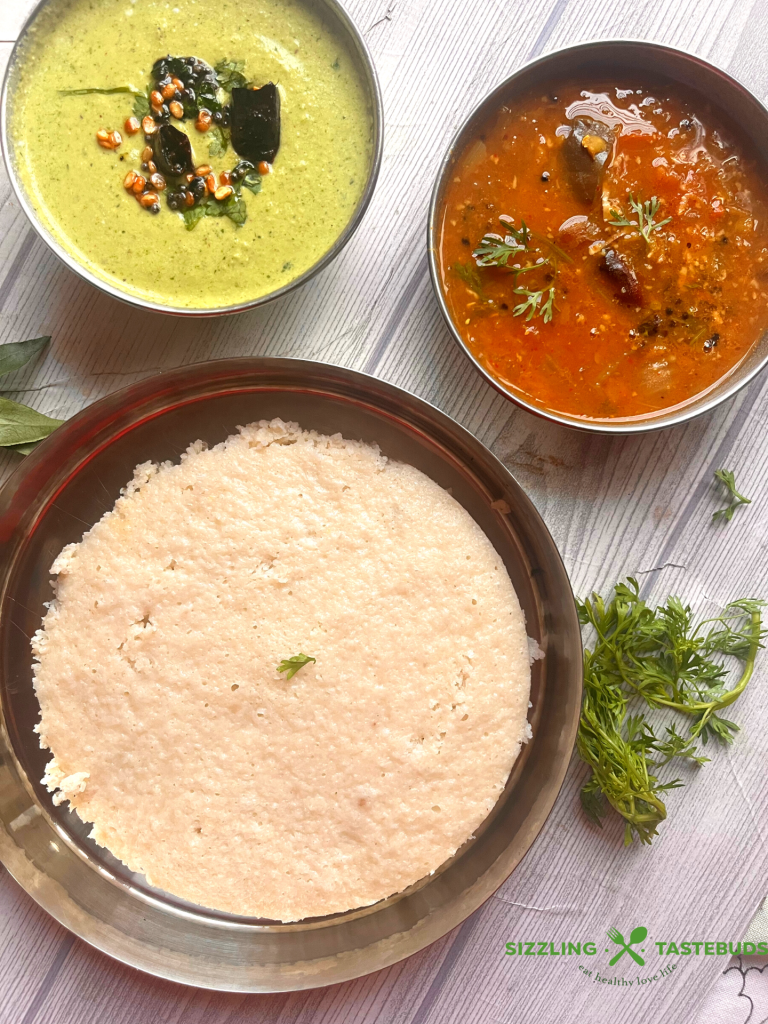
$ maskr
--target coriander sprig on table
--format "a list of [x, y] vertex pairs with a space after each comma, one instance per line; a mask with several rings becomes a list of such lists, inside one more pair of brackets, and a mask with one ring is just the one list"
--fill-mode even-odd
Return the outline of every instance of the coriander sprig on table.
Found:
[[[740, 727], [717, 714], [738, 699], [752, 676], [756, 655], [766, 634], [762, 627], [762, 601], [747, 599], [730, 602], [721, 615], [694, 625], [691, 609], [674, 596], [654, 609], [641, 599], [636, 579], [615, 585], [613, 597], [606, 603], [597, 593], [577, 604], [581, 623], [594, 627], [594, 645], [584, 653], [584, 696], [577, 738], [577, 753], [591, 767], [591, 775], [581, 792], [582, 806], [592, 821], [601, 826], [609, 804], [625, 819], [625, 845], [636, 839], [649, 844], [667, 813], [661, 794], [682, 785], [680, 778], [661, 783], [656, 773], [675, 758], [701, 765], [709, 759], [697, 753], [696, 740], [705, 743], [711, 737], [727, 745]], [[642, 712], [629, 714], [631, 701], [653, 708], [668, 708], [686, 716], [691, 723], [686, 737], [673, 725], [666, 728], [665, 737], [658, 737]], [[723, 658], [730, 656], [742, 662], [742, 673], [735, 685], [729, 685]]]
[[751, 500], [738, 492], [735, 483], [735, 477], [733, 471], [722, 468], [714, 471], [714, 475], [717, 480], [723, 483], [731, 499], [729, 505], [724, 508], [718, 510], [712, 514], [713, 521], [719, 521], [730, 522], [733, 517], [735, 509], [742, 505], [751, 503]]

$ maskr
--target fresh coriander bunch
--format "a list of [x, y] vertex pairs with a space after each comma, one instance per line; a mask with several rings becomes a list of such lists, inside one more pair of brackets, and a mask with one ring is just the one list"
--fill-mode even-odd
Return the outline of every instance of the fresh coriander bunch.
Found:
[[[597, 593], [577, 604], [581, 623], [594, 627], [594, 647], [584, 649], [584, 697], [577, 739], [578, 754], [591, 767], [591, 775], [581, 792], [582, 806], [592, 821], [600, 826], [610, 804], [625, 820], [625, 845], [635, 838], [649, 844], [667, 814], [660, 794], [684, 784], [678, 779], [661, 783], [656, 773], [675, 758], [703, 765], [708, 759], [697, 752], [696, 739], [706, 743], [710, 737], [729, 744], [739, 727], [717, 713], [738, 699], [752, 676], [756, 654], [764, 637], [761, 614], [765, 602], [748, 599], [731, 602], [720, 616], [694, 624], [691, 609], [674, 596], [655, 609], [640, 598], [637, 580], [630, 577], [626, 583], [618, 583], [608, 604]], [[657, 737], [643, 713], [629, 714], [630, 703], [656, 708], [669, 708], [689, 718], [688, 737], [667, 726], [664, 738]], [[723, 660], [730, 655], [742, 663], [742, 674], [734, 686], [728, 683], [729, 669]]]

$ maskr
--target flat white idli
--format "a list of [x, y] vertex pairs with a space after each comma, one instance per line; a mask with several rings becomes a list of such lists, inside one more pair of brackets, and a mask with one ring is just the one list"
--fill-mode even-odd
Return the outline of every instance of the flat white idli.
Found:
[[[498, 798], [529, 729], [526, 719], [530, 685], [528, 645], [522, 612], [504, 565], [484, 533], [453, 497], [416, 468], [387, 460], [373, 445], [322, 435], [276, 420], [250, 425], [210, 450], [197, 441], [177, 464], [141, 465], [115, 506], [78, 543], [67, 546], [53, 564], [57, 593], [34, 640], [36, 690], [41, 707], [40, 744], [53, 753], [44, 779], [57, 802], [66, 800], [92, 828], [93, 838], [154, 885], [193, 902], [233, 913], [290, 921], [363, 907], [396, 893], [434, 871], [473, 835]], [[277, 665], [301, 653], [315, 658], [288, 680]]]

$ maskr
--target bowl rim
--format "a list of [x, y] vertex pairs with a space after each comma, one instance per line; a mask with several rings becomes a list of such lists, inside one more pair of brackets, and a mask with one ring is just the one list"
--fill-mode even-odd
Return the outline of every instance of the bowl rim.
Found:
[[[650, 40], [627, 37], [588, 39], [555, 49], [524, 63], [480, 99], [472, 108], [453, 134], [441, 160], [431, 193], [427, 223], [427, 256], [432, 287], [441, 313], [452, 337], [486, 382], [515, 405], [540, 418], [556, 424], [589, 433], [613, 435], [630, 435], [650, 432], [679, 426], [711, 411], [746, 387], [768, 364], [768, 353], [743, 377], [733, 382], [715, 397], [692, 406], [695, 399], [646, 419], [592, 420], [550, 410], [529, 401], [524, 395], [505, 388], [477, 359], [456, 328], [447, 306], [441, 285], [438, 262], [439, 218], [442, 208], [441, 197], [454, 154], [465, 131], [483, 108], [501, 100], [516, 80], [537, 67], [558, 61], [569, 54], [627, 47], [646, 49], [688, 60], [706, 74], [718, 79], [741, 94], [762, 111], [768, 129], [768, 107], [741, 81], [696, 53]], [[734, 373], [740, 364], [735, 365], [711, 386], [710, 391]]]
[[339, 0], [301, 0], [310, 8], [324, 8], [332, 13], [348, 36], [348, 43], [358, 65], [362, 87], [368, 94], [372, 120], [372, 152], [365, 187], [346, 225], [329, 249], [310, 267], [296, 278], [277, 289], [257, 298], [225, 306], [206, 308], [188, 308], [152, 301], [123, 290], [96, 274], [69, 252], [40, 220], [17, 175], [12, 156], [9, 109], [12, 74], [31, 26], [44, 7], [57, 0], [38, 0], [25, 20], [9, 55], [0, 92], [0, 148], [13, 193], [36, 233], [59, 259], [72, 271], [102, 292], [136, 308], [183, 317], [210, 317], [232, 314], [253, 309], [286, 295], [312, 278], [323, 269], [340, 253], [357, 229], [373, 197], [381, 166], [383, 151], [384, 117], [382, 91], [371, 53], [362, 33]]
[[[465, 427], [421, 398], [366, 373], [312, 360], [265, 357], [248, 357], [204, 362], [154, 375], [102, 398], [76, 415], [28, 456], [0, 491], [0, 534], [7, 542], [8, 555], [0, 563], [0, 606], [7, 617], [9, 580], [20, 551], [13, 538], [31, 505], [34, 513], [22, 532], [27, 537], [37, 529], [39, 519], [67, 482], [89, 464], [95, 456], [133, 428], [181, 405], [235, 392], [260, 390], [255, 374], [303, 373], [306, 383], [287, 388], [279, 383], [271, 386], [304, 394], [318, 392], [340, 403], [355, 393], [342, 388], [361, 387], [359, 401], [385, 419], [401, 419], [409, 432], [424, 439], [475, 475], [484, 462], [518, 503], [518, 520], [523, 516], [535, 523], [532, 534], [545, 552], [545, 562], [533, 572], [549, 574], [550, 593], [559, 594], [562, 649], [552, 666], [564, 680], [559, 727], [547, 772], [519, 829], [504, 841], [503, 851], [485, 872], [394, 936], [329, 956], [335, 963], [304, 976], [301, 964], [313, 966], [321, 961], [298, 962], [276, 981], [247, 982], [220, 975], [215, 979], [179, 966], [180, 950], [160, 962], [132, 936], [115, 937], [119, 915], [109, 917], [110, 927], [78, 903], [41, 868], [15, 832], [7, 806], [14, 802], [16, 814], [31, 801], [37, 809], [36, 826], [51, 847], [64, 838], [34, 793], [29, 777], [18, 759], [6, 724], [4, 697], [0, 688], [0, 779], [4, 795], [0, 803], [0, 860], [26, 891], [59, 922], [98, 949], [131, 966], [174, 981], [222, 991], [277, 992], [319, 987], [353, 979], [410, 957], [457, 926], [492, 895], [525, 856], [552, 811], [570, 763], [580, 713], [582, 685], [581, 632], [569, 580], [553, 538], [528, 495], [500, 460]], [[63, 843], [70, 855], [86, 863], [91, 874], [88, 887], [107, 884], [123, 894], [118, 905], [138, 904], [145, 916], [161, 924], [171, 918], [183, 921], [189, 934], [199, 935], [203, 954], [212, 928], [223, 942], [223, 935], [289, 931], [297, 926], [242, 919], [219, 922], [137, 896], [126, 884], [109, 879], [101, 867], [76, 853], [70, 842]], [[45, 460], [54, 456], [60, 471], [41, 498], [40, 482], [50, 477]], [[351, 922], [360, 912], [375, 913], [403, 894], [398, 894], [378, 904], [347, 913]], [[209, 388], [200, 398], [180, 386], [185, 382], [190, 387]], [[325, 927], [326, 919], [309, 919], [305, 929]], [[506, 513], [492, 504], [495, 516], [504, 518]], [[441, 878], [441, 868], [429, 880]]]

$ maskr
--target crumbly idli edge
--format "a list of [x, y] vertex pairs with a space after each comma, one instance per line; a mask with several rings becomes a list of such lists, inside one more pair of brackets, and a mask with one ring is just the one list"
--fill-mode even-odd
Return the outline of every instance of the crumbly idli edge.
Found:
[[[393, 462], [382, 454], [378, 445], [344, 438], [341, 434], [326, 435], [314, 430], [304, 430], [296, 423], [273, 418], [237, 427], [237, 432], [211, 448], [202, 440], [193, 441], [182, 455], [179, 464], [170, 460], [159, 463], [148, 461], [137, 466], [131, 480], [123, 489], [113, 508], [109, 510], [85, 533], [80, 541], [66, 545], [50, 567], [51, 575], [59, 576], [72, 572], [78, 549], [92, 535], [97, 534], [112, 517], [121, 516], [135, 494], [161, 474], [178, 470], [187, 459], [234, 446], [265, 448], [274, 444], [291, 445], [301, 443], [321, 448], [343, 448], [373, 460], [382, 471], [389, 465], [406, 467], [423, 476], [426, 481], [443, 494], [449, 493], [424, 474], [409, 465]], [[91, 818], [78, 799], [86, 790], [89, 772], [79, 771], [66, 774], [53, 751], [41, 781], [53, 795], [52, 802], [56, 807], [67, 801], [84, 823], [93, 825], [89, 837], [115, 854], [114, 844], [106, 845], [107, 831]], [[509, 747], [509, 768], [497, 787], [497, 794], [467, 836], [465, 842], [475, 838], [475, 833], [498, 801], [522, 747], [533, 735], [527, 716], [521, 723], [520, 735]], [[33, 662], [33, 682], [37, 693], [37, 670], [47, 645], [46, 628], [54, 623], [58, 615], [58, 579], [53, 584], [54, 595], [48, 606], [41, 626], [32, 637]], [[145, 867], [131, 858], [129, 851], [123, 850], [119, 857], [131, 871], [144, 874], [150, 886], [155, 884]], [[536, 641], [528, 636], [528, 665], [545, 656]], [[41, 703], [41, 720], [33, 729], [39, 734], [40, 748], [50, 749], [44, 726], [44, 711]], [[492, 548], [491, 542], [469, 514], [463, 511], [483, 542]], [[341, 912], [371, 905], [386, 897], [378, 897], [333, 912]], [[510, 584], [524, 628], [524, 613]], [[441, 863], [446, 861], [458, 851], [458, 846]], [[428, 875], [433, 875], [441, 865], [437, 865]], [[239, 913], [236, 908], [219, 908]], [[286, 922], [300, 918], [283, 917]]]

